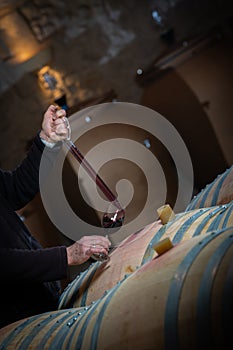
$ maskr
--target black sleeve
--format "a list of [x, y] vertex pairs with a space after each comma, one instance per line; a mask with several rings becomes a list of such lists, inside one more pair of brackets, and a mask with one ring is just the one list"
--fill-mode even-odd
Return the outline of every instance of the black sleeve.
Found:
[[8, 171], [0, 170], [0, 192], [5, 199], [9, 202], [13, 210], [17, 210], [25, 206], [35, 195], [39, 189], [39, 169], [41, 157], [44, 149], [44, 145], [40, 139], [38, 134], [37, 135], [26, 157], [18, 167], [12, 171]]
[[[31, 201], [38, 192], [39, 190], [39, 175], [40, 163], [41, 159], [45, 146], [41, 140], [38, 133], [34, 140], [30, 149], [26, 157], [17, 168], [12, 171], [8, 171], [0, 170], [0, 193], [8, 202], [11, 206], [14, 211], [18, 210], [24, 207], [27, 203]], [[51, 159], [48, 159], [48, 164], [51, 166], [54, 158], [58, 153], [61, 149], [61, 142], [59, 142], [54, 148], [45, 153], [47, 158], [51, 157]], [[47, 170], [49, 171], [49, 165]]]
[[9, 283], [13, 282], [14, 283], [18, 281], [24, 282], [37, 283], [53, 281], [62, 279], [67, 276], [67, 255], [65, 246], [59, 246], [57, 247], [33, 250], [17, 249], [0, 249], [0, 263], [2, 267], [0, 270], [1, 272], [1, 278]]

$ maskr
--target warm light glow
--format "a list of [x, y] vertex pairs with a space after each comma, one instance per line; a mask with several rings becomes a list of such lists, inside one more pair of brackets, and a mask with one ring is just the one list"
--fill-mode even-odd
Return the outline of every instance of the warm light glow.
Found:
[[49, 66], [44, 66], [43, 69], [42, 67], [38, 73], [38, 75], [39, 81], [43, 87], [43, 88], [47, 89], [52, 90], [52, 91], [56, 89], [58, 82], [58, 81], [56, 78], [56, 72], [52, 70]]
[[55, 100], [61, 98], [65, 93], [68, 105], [73, 105], [78, 101], [82, 101], [91, 97], [89, 90], [81, 87], [79, 81], [73, 77], [72, 83], [75, 83], [76, 89], [75, 95], [71, 93], [67, 87], [67, 78], [65, 82], [63, 79], [65, 73], [56, 70], [47, 65], [45, 65], [37, 72], [39, 84], [43, 93], [46, 96], [44, 97]]
[[59, 98], [62, 94], [63, 96], [65, 89], [61, 75], [61, 74], [47, 65], [43, 67], [38, 71], [38, 77], [39, 83], [44, 93], [47, 94], [51, 95], [52, 93], [53, 99], [55, 99]]
[[17, 54], [17, 60], [14, 61], [17, 61], [17, 63], [22, 63], [27, 61], [31, 59], [36, 53], [33, 49], [34, 48], [30, 47], [26, 50], [24, 48], [24, 51], [19, 51]]
[[11, 62], [16, 64], [20, 64], [25, 62], [32, 58], [40, 51], [41, 46], [35, 39], [27, 25], [23, 19], [19, 15], [17, 12], [4, 16], [1, 20], [1, 24], [0, 28], [4, 33], [4, 38], [5, 42], [8, 47], [12, 57]]

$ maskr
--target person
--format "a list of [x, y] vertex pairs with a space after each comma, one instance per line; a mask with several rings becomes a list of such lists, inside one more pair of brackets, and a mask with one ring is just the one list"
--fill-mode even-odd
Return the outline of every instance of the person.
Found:
[[0, 324], [1, 328], [18, 320], [49, 311], [56, 310], [61, 290], [60, 281], [67, 276], [68, 266], [81, 264], [88, 260], [94, 253], [102, 253], [107, 255], [110, 244], [108, 238], [99, 235], [85, 236], [69, 246], [59, 246], [44, 248], [40, 244], [30, 232], [16, 212], [30, 202], [39, 190], [39, 167], [44, 147], [58, 147], [62, 140], [66, 139], [68, 134], [67, 125], [65, 121], [66, 114], [65, 110], [57, 110], [56, 106], [51, 105], [44, 114], [41, 129], [35, 137], [25, 159], [12, 171], [0, 169], [0, 214], [1, 236], [0, 258], [1, 270], [1, 300], [0, 304], [1, 316]]

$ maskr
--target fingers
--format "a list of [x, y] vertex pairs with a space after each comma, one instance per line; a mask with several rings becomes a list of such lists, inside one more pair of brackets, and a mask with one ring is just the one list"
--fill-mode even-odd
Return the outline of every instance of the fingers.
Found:
[[62, 117], [62, 118], [55, 119], [53, 122], [53, 125], [56, 126], [62, 125], [63, 126], [67, 128], [67, 119], [66, 117]]
[[58, 109], [57, 111], [56, 109], [55, 115], [57, 120], [59, 120], [59, 118], [62, 118], [66, 117], [66, 111], [63, 109]]
[[56, 113], [57, 109], [58, 108], [54, 105], [50, 105], [48, 108], [46, 114], [47, 112], [52, 113]]
[[66, 111], [63, 109], [57, 109], [57, 107], [53, 118], [53, 131], [59, 136], [66, 137], [64, 138], [70, 139], [71, 130], [70, 129], [70, 125], [68, 120], [66, 117]]
[[68, 265], [78, 265], [83, 263], [89, 259], [93, 254], [103, 254], [107, 256], [108, 256], [109, 248], [111, 244], [111, 243], [107, 237], [97, 236], [99, 235], [95, 235], [91, 236], [83, 236], [80, 240], [76, 241], [73, 245], [67, 248]]
[[90, 245], [90, 247], [93, 252], [93, 249], [95, 253], [104, 252], [108, 253], [109, 249], [109, 247], [105, 247], [102, 245], [92, 244], [94, 245]]
[[92, 236], [88, 239], [91, 239], [91, 242], [93, 242], [88, 250], [88, 253], [90, 257], [96, 260], [104, 261], [108, 261], [109, 259], [109, 250], [111, 243], [107, 237]]
[[53, 130], [56, 134], [58, 136], [62, 137], [62, 139], [70, 139], [71, 133], [71, 131], [69, 123], [66, 117], [61, 117], [63, 118], [59, 118], [55, 120], [54, 119], [53, 126]]
[[89, 256], [90, 257], [94, 254], [103, 254], [106, 256], [108, 256], [110, 245], [111, 247], [111, 243], [110, 241], [107, 237], [97, 236], [99, 235], [95, 235], [91, 236], [86, 236], [82, 237], [79, 241], [76, 242], [82, 247], [83, 253]]
[[47, 119], [47, 118], [51, 120], [52, 118], [52, 120], [56, 118], [56, 115], [57, 107], [53, 105], [50, 105], [44, 115], [45, 119]]
[[59, 109], [54, 105], [50, 105], [44, 115], [43, 121], [42, 122], [42, 126], [40, 134], [40, 137], [47, 142], [52, 143], [56, 143], [60, 141], [66, 140], [70, 140], [71, 132], [69, 123], [66, 117], [66, 111], [63, 109]]
[[89, 246], [91, 247], [86, 247], [87, 251], [86, 249], [86, 254], [90, 255], [88, 256], [90, 257], [94, 254], [103, 254], [108, 255], [109, 251], [109, 249], [106, 249], [100, 246]]
[[106, 249], [110, 249], [108, 248], [112, 245], [111, 244], [110, 240], [106, 237], [97, 235], [93, 235], [91, 236], [83, 236], [79, 241], [80, 243], [91, 246], [93, 247], [93, 246]]
[[59, 107], [54, 105], [50, 105], [45, 113], [45, 118], [49, 118], [49, 119], [54, 121], [60, 118], [62, 118], [66, 116], [66, 111], [64, 109], [60, 109]]

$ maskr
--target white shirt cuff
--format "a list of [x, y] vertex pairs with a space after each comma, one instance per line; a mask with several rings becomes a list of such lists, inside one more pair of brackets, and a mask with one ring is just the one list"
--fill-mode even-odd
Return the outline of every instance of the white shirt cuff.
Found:
[[56, 144], [57, 143], [52, 143], [47, 141], [41, 137], [40, 136], [41, 141], [45, 144], [44, 145], [50, 148], [53, 148]]

